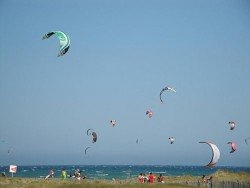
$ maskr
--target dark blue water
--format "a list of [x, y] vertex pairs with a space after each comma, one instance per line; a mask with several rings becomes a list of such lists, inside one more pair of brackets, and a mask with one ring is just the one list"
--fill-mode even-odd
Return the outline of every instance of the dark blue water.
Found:
[[[60, 177], [61, 171], [64, 167], [66, 170], [69, 177], [70, 172], [74, 172], [75, 169], [80, 169], [84, 175], [86, 175], [88, 179], [125, 179], [134, 177], [138, 177], [141, 172], [147, 174], [152, 171], [156, 175], [162, 174], [165, 176], [174, 176], [189, 175], [200, 176], [204, 174], [207, 175], [211, 174], [219, 170], [228, 170], [234, 172], [238, 172], [242, 171], [250, 173], [250, 167], [216, 167], [211, 169], [209, 168], [198, 166], [146, 166], [142, 165], [140, 166], [134, 165], [136, 166], [124, 165], [86, 165], [80, 166], [68, 165], [66, 166], [18, 166], [17, 174], [14, 174], [15, 177], [36, 178], [44, 178], [48, 173], [51, 167], [54, 169], [56, 179]], [[7, 176], [11, 176], [12, 175], [6, 172]]]

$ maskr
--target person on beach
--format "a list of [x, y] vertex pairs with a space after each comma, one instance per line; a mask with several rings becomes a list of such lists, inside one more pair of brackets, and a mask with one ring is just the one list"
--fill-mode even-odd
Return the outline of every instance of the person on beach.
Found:
[[63, 168], [61, 174], [62, 179], [66, 179], [67, 177], [67, 173], [65, 169], [66, 168]]
[[205, 175], [203, 175], [202, 178], [202, 183], [205, 188], [207, 181], [207, 180]]
[[2, 169], [1, 175], [2, 177], [6, 177], [6, 171], [5, 173], [6, 170], [3, 166]]
[[54, 178], [54, 171], [52, 167], [51, 170], [50, 169], [49, 174], [44, 178], [46, 179], [50, 178]]
[[139, 173], [141, 174], [138, 176], [138, 182], [140, 183], [144, 183], [144, 178], [143, 173]]
[[70, 178], [74, 178], [74, 175], [72, 175], [72, 171], [70, 171], [69, 176]]
[[77, 170], [75, 170], [74, 174], [75, 178], [79, 180], [81, 176], [80, 171], [78, 168]]
[[1, 175], [2, 177], [6, 177], [6, 173], [4, 172], [2, 172]]
[[148, 182], [148, 177], [144, 174], [146, 173], [143, 173], [144, 183], [147, 182]]
[[88, 177], [86, 175], [82, 174], [81, 177], [82, 179], [86, 179]]
[[148, 182], [150, 183], [154, 183], [155, 177], [152, 173], [151, 171], [148, 177]]
[[5, 171], [2, 171], [1, 175], [2, 177], [6, 177], [6, 175]]
[[163, 183], [164, 183], [164, 179], [162, 175], [161, 173], [157, 179], [158, 182]]
[[210, 188], [214, 187], [213, 186], [213, 176], [209, 176], [211, 177], [207, 179], [207, 183]]

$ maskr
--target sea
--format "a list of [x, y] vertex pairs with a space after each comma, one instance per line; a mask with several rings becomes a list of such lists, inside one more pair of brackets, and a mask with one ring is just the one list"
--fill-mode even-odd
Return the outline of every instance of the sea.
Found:
[[[41, 165], [37, 166], [18, 166], [17, 171], [14, 175], [14, 177], [33, 178], [45, 178], [48, 174], [51, 168], [53, 168], [55, 173], [55, 178], [60, 178], [61, 172], [64, 168], [67, 172], [68, 177], [77, 169], [81, 170], [83, 175], [87, 176], [87, 179], [91, 179], [96, 180], [100, 179], [113, 180], [124, 180], [137, 177], [141, 173], [149, 174], [151, 172], [156, 175], [162, 174], [164, 176], [174, 176], [191, 175], [196, 176], [209, 175], [219, 170], [223, 170], [235, 172], [246, 172], [250, 173], [250, 167], [233, 167], [221, 166], [212, 168], [208, 168], [203, 166], [177, 166], [145, 165], [54, 165], [56, 166], [50, 165]], [[7, 176], [13, 175], [9, 173], [9, 167], [1, 167], [1, 171], [5, 170]]]

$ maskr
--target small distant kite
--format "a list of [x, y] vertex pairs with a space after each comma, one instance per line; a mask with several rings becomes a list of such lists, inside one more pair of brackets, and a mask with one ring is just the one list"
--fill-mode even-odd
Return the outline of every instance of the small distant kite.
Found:
[[114, 127], [116, 124], [117, 123], [116, 120], [115, 121], [114, 119], [110, 121], [111, 125]]
[[231, 145], [231, 149], [230, 153], [231, 153], [235, 152], [237, 148], [237, 144], [234, 142], [230, 142], [226, 143]]
[[235, 122], [231, 121], [228, 122], [228, 123], [231, 131], [232, 130], [234, 129], [236, 125]]
[[153, 114], [154, 113], [150, 110], [148, 110], [147, 109], [146, 114], [149, 118], [152, 118]]
[[94, 130], [93, 129], [88, 129], [87, 132], [88, 137], [90, 135], [91, 135]]
[[136, 139], [136, 144], [137, 144], [143, 140], [141, 139]]
[[14, 149], [13, 148], [9, 148], [7, 151], [8, 155], [11, 155], [13, 153]]
[[95, 133], [93, 129], [89, 129], [87, 130], [87, 134], [88, 136], [92, 135], [92, 141], [94, 144], [97, 140], [97, 136], [96, 131]]
[[3, 146], [9, 148], [7, 150], [7, 154], [10, 155], [13, 153], [14, 149], [10, 146], [9, 145], [6, 140], [2, 139], [0, 140], [0, 144], [3, 144]]
[[173, 144], [174, 142], [174, 137], [169, 137], [170, 144]]
[[174, 88], [170, 87], [166, 86], [168, 87], [165, 87], [161, 90], [160, 95], [160, 99], [163, 104], [163, 101], [161, 97], [161, 96], [163, 92], [168, 90], [171, 91], [176, 92], [176, 90]]
[[65, 32], [59, 31], [52, 31], [50, 32], [49, 32], [43, 36], [42, 40], [50, 38], [52, 35], [56, 35], [60, 42], [60, 47], [58, 57], [61, 56], [62, 56], [67, 53], [68, 49], [69, 51], [70, 44], [70, 40], [69, 36], [64, 33]]
[[94, 144], [97, 140], [97, 136], [96, 132], [92, 132], [92, 138], [93, 136], [92, 141]]
[[220, 157], [220, 152], [217, 146], [214, 144], [210, 142], [198, 142], [200, 143], [204, 143], [209, 145], [212, 150], [212, 156], [211, 161], [205, 166], [210, 167], [214, 167], [218, 161]]
[[85, 150], [85, 156], [87, 154], [87, 150], [92, 147], [87, 147]]
[[248, 139], [250, 139], [250, 136], [249, 138], [245, 138], [245, 142], [248, 146]]

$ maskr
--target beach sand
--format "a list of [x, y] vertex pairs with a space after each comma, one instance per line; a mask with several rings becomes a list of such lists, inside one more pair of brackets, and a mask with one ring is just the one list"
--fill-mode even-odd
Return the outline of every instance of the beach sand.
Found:
[[[201, 181], [201, 177], [193, 176], [165, 176], [164, 179], [165, 183], [160, 183], [156, 182], [152, 184], [145, 183], [143, 184], [138, 183], [137, 179], [119, 180], [90, 180], [86, 179], [84, 180], [68, 179], [64, 180], [55, 178], [56, 179], [51, 179], [47, 180], [38, 178], [20, 178], [16, 177], [12, 178], [6, 177], [0, 177], [0, 187], [11, 188], [45, 188], [49, 187], [54, 188], [76, 188], [80, 187], [89, 188], [132, 188], [147, 187], [154, 188], [159, 187], [172, 188], [195, 187], [204, 186], [200, 183]], [[206, 176], [208, 178], [213, 175], [213, 187], [236, 187], [234, 186], [241, 187], [250, 187], [250, 173], [243, 172], [235, 173], [227, 171], [218, 171], [216, 173]]]

